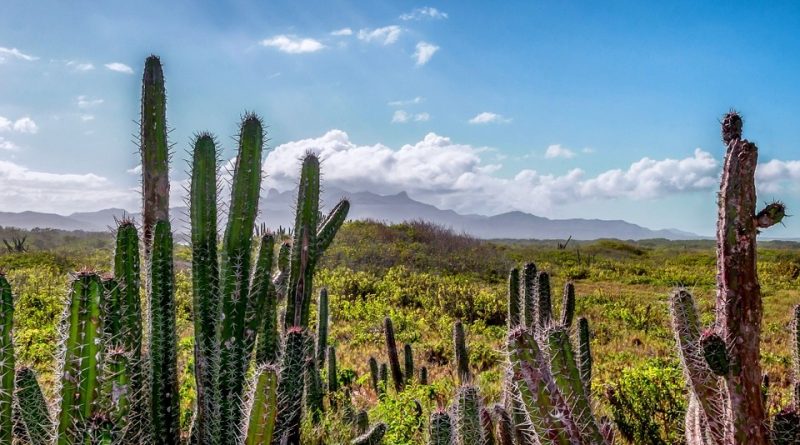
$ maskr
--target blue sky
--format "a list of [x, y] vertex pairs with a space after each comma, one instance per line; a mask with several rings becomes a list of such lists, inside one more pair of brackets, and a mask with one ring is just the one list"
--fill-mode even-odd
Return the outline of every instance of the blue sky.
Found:
[[[169, 96], [168, 116], [175, 145], [174, 184], [185, 180], [185, 151], [194, 132], [207, 129], [219, 135], [225, 159], [233, 156], [237, 119], [244, 110], [253, 110], [264, 116], [273, 150], [264, 160], [268, 186], [286, 190], [295, 182], [298, 155], [309, 149], [322, 154], [328, 184], [352, 191], [408, 192], [413, 198], [457, 211], [490, 214], [516, 209], [551, 217], [622, 219], [655, 228], [672, 227], [710, 235], [714, 230], [716, 181], [724, 150], [719, 137], [718, 118], [733, 106], [745, 116], [745, 135], [760, 145], [760, 199], [781, 198], [792, 208], [800, 208], [800, 134], [796, 131], [800, 105], [800, 4], [740, 2], [269, 2], [259, 1], [209, 2], [74, 2], [6, 0], [0, 26], [0, 211], [40, 210], [65, 214], [114, 206], [136, 209], [137, 159], [135, 142], [142, 61], [152, 52], [163, 58]], [[800, 236], [800, 224], [789, 223], [769, 232], [775, 236]]]

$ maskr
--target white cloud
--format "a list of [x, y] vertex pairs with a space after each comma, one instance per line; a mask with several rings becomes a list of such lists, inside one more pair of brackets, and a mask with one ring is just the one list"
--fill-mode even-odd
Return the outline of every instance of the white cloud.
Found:
[[96, 106], [105, 102], [102, 98], [91, 98], [85, 95], [81, 95], [77, 97], [77, 104], [79, 108], [88, 108]]
[[586, 147], [582, 149], [581, 152], [585, 154], [592, 154], [596, 152], [596, 151], [594, 148], [590, 147]]
[[571, 150], [558, 144], [548, 146], [548, 147], [545, 153], [545, 158], [549, 159], [556, 158], [571, 158], [575, 157], [575, 153]]
[[126, 173], [131, 174], [137, 175], [141, 175], [142, 171], [142, 166], [143, 165], [139, 164], [138, 165], [130, 169], [126, 170]]
[[484, 163], [480, 155], [493, 151], [485, 148], [455, 143], [449, 138], [430, 133], [418, 142], [393, 149], [382, 144], [356, 145], [342, 130], [332, 130], [320, 137], [281, 144], [268, 154], [264, 164], [266, 186], [286, 190], [296, 187], [299, 159], [308, 151], [316, 153], [322, 158], [327, 185], [351, 191], [369, 191], [386, 194], [407, 191], [415, 198], [438, 206], [463, 212], [496, 213], [512, 210], [520, 210], [538, 214], [547, 214], [549, 209], [567, 202], [604, 199], [650, 199], [672, 194], [711, 190], [718, 182], [719, 163], [708, 153], [699, 149], [687, 158], [655, 160], [644, 158], [623, 169], [608, 170], [590, 178], [582, 169], [574, 169], [563, 175], [547, 174], [528, 169], [520, 171], [511, 179], [496, 174], [502, 166], [496, 163]]
[[8, 140], [2, 137], [0, 137], [0, 150], [11, 151], [15, 151], [19, 150], [19, 146], [18, 146], [11, 141]]
[[314, 39], [308, 38], [302, 38], [292, 35], [276, 35], [276, 36], [263, 40], [259, 43], [263, 46], [275, 48], [282, 52], [290, 54], [295, 54], [312, 53], [324, 49], [325, 47], [322, 43]]
[[440, 47], [423, 41], [419, 41], [416, 46], [416, 51], [413, 56], [416, 60], [416, 64], [419, 66], [426, 64], [440, 48]]
[[90, 114], [82, 114], [80, 117], [83, 122], [87, 122], [91, 121], [95, 119], [95, 116]]
[[330, 33], [333, 36], [349, 36], [353, 34], [353, 32], [351, 28], [347, 27], [337, 30], [336, 30]]
[[394, 123], [406, 123], [411, 121], [422, 122], [430, 120], [430, 114], [426, 112], [419, 113], [415, 114], [409, 113], [403, 110], [396, 110], [393, 114], [391, 122]]
[[433, 19], [448, 19], [448, 14], [441, 11], [433, 7], [423, 7], [421, 8], [417, 8], [410, 12], [402, 14], [399, 18], [406, 21], [412, 20]]
[[4, 62], [8, 57], [19, 59], [27, 61], [33, 61], [38, 60], [38, 57], [26, 54], [15, 48], [0, 47], [0, 63]]
[[129, 66], [119, 62], [114, 62], [103, 65], [109, 70], [126, 74], [133, 74], [133, 69]]
[[13, 121], [0, 115], [0, 132], [7, 131], [14, 131], [20, 133], [25, 133], [34, 134], [38, 132], [38, 127], [34, 121], [29, 117], [23, 117]]
[[13, 130], [20, 133], [25, 133], [34, 134], [38, 132], [38, 127], [34, 121], [29, 117], [26, 116], [19, 119], [14, 122], [13, 126]]
[[83, 63], [76, 61], [71, 60], [66, 63], [66, 65], [76, 71], [84, 72], [94, 70], [95, 66], [91, 63]]
[[110, 203], [134, 208], [138, 199], [136, 191], [117, 188], [107, 178], [93, 174], [63, 174], [35, 171], [9, 161], [0, 161], [0, 202], [4, 203], [3, 210], [17, 211], [26, 210], [70, 213], [83, 210], [96, 210], [98, 206]]
[[425, 100], [423, 97], [417, 96], [412, 99], [391, 101], [387, 103], [390, 106], [401, 106], [414, 105], [419, 104]]
[[399, 38], [402, 31], [400, 27], [395, 25], [394, 25], [373, 29], [360, 29], [357, 36], [361, 40], [367, 42], [376, 42], [381, 43], [384, 45], [388, 45], [396, 42]]
[[506, 118], [502, 115], [490, 112], [482, 112], [470, 119], [469, 122], [471, 124], [478, 124], [501, 123], [507, 123], [511, 122], [511, 119]]
[[776, 160], [772, 160], [758, 165], [756, 172], [756, 180], [760, 190], [764, 192], [771, 193], [780, 191], [785, 184], [792, 183], [797, 184], [800, 180], [800, 161], [796, 160], [788, 161]]

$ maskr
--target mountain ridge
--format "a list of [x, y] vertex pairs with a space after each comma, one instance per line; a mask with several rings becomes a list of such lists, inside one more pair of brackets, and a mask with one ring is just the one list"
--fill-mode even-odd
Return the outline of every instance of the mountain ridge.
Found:
[[[588, 240], [604, 238], [631, 240], [662, 238], [673, 240], [700, 239], [699, 235], [675, 229], [651, 229], [622, 220], [584, 219], [580, 218], [552, 219], [519, 211], [511, 211], [494, 215], [463, 214], [414, 200], [405, 192], [388, 195], [381, 195], [370, 192], [347, 192], [341, 189], [331, 188], [323, 191], [322, 198], [325, 208], [331, 208], [342, 196], [351, 199], [350, 220], [373, 220], [388, 223], [397, 223], [413, 220], [426, 220], [482, 239], [565, 239], [570, 236], [577, 240]], [[126, 215], [138, 220], [140, 214], [113, 207], [93, 212], [77, 212], [67, 215], [39, 212], [0, 212], [0, 226], [17, 227], [25, 229], [48, 228], [67, 230], [105, 231], [114, 226], [116, 220]], [[282, 192], [271, 188], [259, 202], [260, 211], [259, 222], [265, 222], [269, 228], [293, 226], [293, 209], [296, 204], [296, 190]], [[189, 231], [186, 207], [175, 207], [171, 209], [174, 231], [186, 235]]]

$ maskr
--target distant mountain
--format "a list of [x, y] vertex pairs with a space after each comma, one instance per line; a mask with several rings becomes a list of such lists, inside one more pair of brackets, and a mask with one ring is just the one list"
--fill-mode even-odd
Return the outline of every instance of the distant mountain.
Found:
[[[360, 220], [369, 219], [389, 223], [397, 223], [410, 220], [427, 220], [480, 238], [493, 239], [565, 239], [571, 235], [573, 239], [582, 240], [609, 238], [637, 240], [654, 238], [677, 239], [696, 239], [701, 237], [695, 234], [672, 229], [654, 230], [621, 220], [571, 219], [556, 220], [516, 211], [490, 216], [457, 213], [413, 200], [405, 192], [385, 196], [367, 192], [350, 193], [339, 189], [327, 189], [322, 194], [322, 204], [325, 209], [330, 208], [343, 197], [348, 197], [351, 202], [350, 219]], [[139, 213], [128, 213], [122, 209], [111, 208], [94, 212], [82, 212], [64, 216], [55, 214], [31, 212], [12, 213], [0, 211], [0, 226], [10, 226], [28, 229], [36, 227], [70, 230], [103, 231], [114, 225], [114, 219], [127, 215], [139, 220]], [[293, 223], [296, 191], [280, 192], [271, 188], [260, 202], [260, 220], [272, 228], [291, 227]], [[174, 231], [185, 234], [189, 232], [186, 206], [171, 209]]]

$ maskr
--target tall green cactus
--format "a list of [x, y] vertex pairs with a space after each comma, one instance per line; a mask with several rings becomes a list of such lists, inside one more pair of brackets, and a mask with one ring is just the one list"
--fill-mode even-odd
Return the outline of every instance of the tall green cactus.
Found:
[[169, 219], [169, 146], [167, 138], [166, 105], [166, 93], [164, 83], [164, 77], [160, 59], [154, 55], [146, 58], [142, 81], [142, 88], [139, 142], [140, 146], [142, 177], [143, 217], [143, 228], [145, 244], [145, 258], [149, 258], [149, 245], [152, 238], [153, 228], [157, 221], [165, 221]]
[[278, 386], [278, 395], [279, 405], [276, 422], [276, 428], [272, 444], [300, 445], [300, 430], [302, 415], [302, 396], [304, 385], [304, 364], [307, 352], [306, 332], [301, 327], [293, 327], [288, 330], [286, 334], [283, 360], [282, 361]]
[[520, 294], [521, 318], [520, 323], [530, 328], [535, 326], [537, 310], [536, 305], [537, 267], [534, 262], [529, 262], [524, 264], [522, 271]]
[[519, 268], [512, 268], [509, 273], [508, 280], [508, 286], [507, 305], [508, 309], [507, 322], [509, 330], [516, 328], [522, 323], [521, 315], [520, 284]]
[[455, 320], [453, 327], [453, 337], [455, 357], [456, 373], [461, 384], [471, 381], [471, 376], [469, 368], [469, 358], [466, 343], [466, 339], [463, 325], [460, 320]]
[[575, 300], [575, 293], [574, 284], [570, 281], [565, 283], [562, 300], [561, 311], [561, 325], [569, 330], [572, 326], [574, 315], [576, 301]]
[[319, 293], [318, 302], [318, 308], [317, 312], [318, 318], [317, 323], [316, 346], [317, 361], [320, 368], [324, 367], [327, 348], [329, 319], [328, 308], [328, 292], [326, 288], [322, 288]]
[[308, 327], [313, 277], [317, 263], [332, 241], [336, 233], [343, 223], [349, 210], [349, 203], [346, 199], [338, 203], [323, 221], [319, 222], [319, 203], [320, 183], [319, 160], [316, 155], [308, 154], [304, 159], [302, 167], [296, 209], [296, 215], [290, 259], [285, 323], [285, 329], [294, 326]]
[[246, 417], [247, 420], [243, 431], [244, 445], [267, 445], [272, 443], [278, 407], [278, 376], [276, 370], [270, 365], [262, 365], [256, 370], [248, 397], [248, 401], [245, 405], [248, 410]]
[[380, 377], [379, 372], [379, 366], [377, 361], [374, 356], [370, 356], [368, 362], [370, 373], [370, 379], [371, 385], [374, 391], [378, 394], [378, 386]]
[[481, 403], [480, 402], [480, 396], [477, 387], [470, 385], [462, 385], [456, 392], [453, 408], [453, 420], [457, 445], [466, 445], [481, 444], [483, 440], [483, 434], [480, 416]]
[[328, 392], [333, 393], [339, 390], [338, 371], [337, 367], [336, 350], [332, 345], [327, 348], [328, 367], [327, 372]]
[[60, 379], [60, 398], [56, 432], [58, 445], [83, 444], [88, 431], [89, 419], [100, 409], [100, 380], [102, 371], [104, 290], [98, 275], [90, 271], [77, 273], [71, 284], [65, 313], [62, 323], [64, 334], [61, 368], [58, 374]]
[[166, 221], [157, 221], [154, 227], [148, 284], [149, 288], [150, 328], [150, 349], [149, 354], [150, 364], [150, 395], [152, 440], [154, 444], [172, 445], [180, 442], [179, 395], [178, 386], [176, 316], [173, 262], [173, 242], [170, 223]]
[[404, 375], [406, 384], [411, 384], [412, 381], [415, 374], [413, 351], [412, 346], [407, 343], [404, 346]]
[[[785, 216], [785, 206], [775, 201], [756, 214], [756, 197], [755, 176], [758, 154], [757, 145], [742, 138], [743, 121], [737, 112], [731, 111], [721, 121], [722, 138], [726, 148], [718, 198], [717, 245], [717, 281], [716, 318], [712, 328], [701, 335], [698, 317], [691, 296], [684, 290], [677, 291], [670, 300], [674, 333], [692, 397], [696, 402], [696, 409], [688, 412], [687, 425], [697, 425], [708, 443], [732, 445], [765, 445], [770, 443], [769, 424], [761, 391], [760, 340], [763, 306], [757, 271], [756, 238], [760, 231], [781, 222]], [[696, 429], [687, 429], [687, 440], [693, 445], [697, 439]]]
[[46, 401], [33, 370], [27, 367], [17, 369], [16, 376], [16, 387], [15, 394], [16, 404], [26, 440], [32, 445], [46, 445], [52, 443], [51, 430], [52, 423]]
[[0, 274], [0, 444], [11, 444], [13, 427], [13, 400], [15, 376], [15, 358], [12, 333], [14, 308], [11, 287], [4, 275]]
[[552, 306], [550, 282], [550, 278], [548, 273], [544, 271], [539, 271], [537, 275], [536, 284], [536, 297], [538, 302], [536, 306], [536, 310], [538, 323], [538, 328], [541, 329], [548, 327], [552, 320]]

